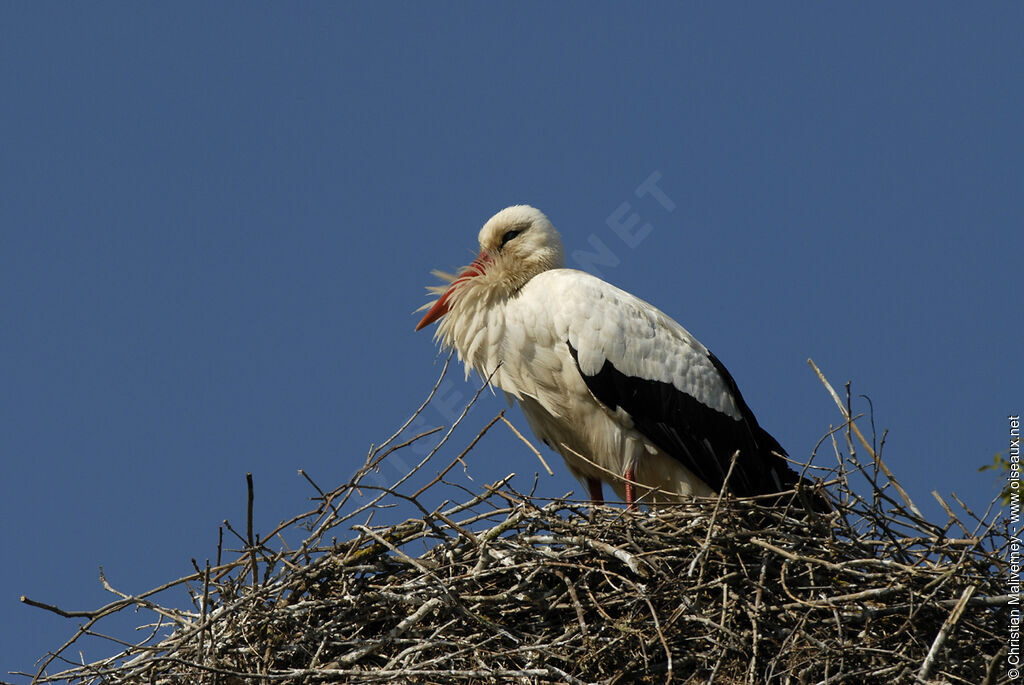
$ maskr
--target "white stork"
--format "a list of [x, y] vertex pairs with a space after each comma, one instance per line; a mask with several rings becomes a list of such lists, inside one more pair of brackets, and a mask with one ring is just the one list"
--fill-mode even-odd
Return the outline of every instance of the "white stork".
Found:
[[785, 453], [776, 440], [760, 427], [723, 364], [677, 322], [646, 302], [587, 273], [565, 268], [561, 237], [544, 214], [531, 206], [519, 205], [506, 208], [487, 221], [479, 233], [480, 255], [456, 277], [435, 271], [450, 284], [427, 288], [440, 296], [418, 324], [416, 331], [441, 318], [435, 337], [444, 348], [454, 346], [468, 373], [473, 369], [518, 402], [536, 436], [563, 457], [571, 473], [588, 487], [592, 501], [603, 502], [602, 482], [606, 482], [633, 509], [638, 487], [645, 502], [678, 501], [682, 496], [715, 494], [722, 488], [734, 452], [740, 451], [727, 488], [739, 497], [787, 491], [799, 479], [782, 457]]

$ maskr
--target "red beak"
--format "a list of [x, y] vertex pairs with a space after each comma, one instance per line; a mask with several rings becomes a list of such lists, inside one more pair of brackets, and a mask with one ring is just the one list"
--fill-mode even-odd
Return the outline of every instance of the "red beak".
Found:
[[484, 274], [486, 265], [492, 261], [491, 257], [482, 251], [479, 256], [454, 280], [449, 288], [434, 304], [417, 325], [415, 329], [417, 331], [434, 322], [446, 314], [450, 308], [449, 299], [456, 287], [464, 281]]

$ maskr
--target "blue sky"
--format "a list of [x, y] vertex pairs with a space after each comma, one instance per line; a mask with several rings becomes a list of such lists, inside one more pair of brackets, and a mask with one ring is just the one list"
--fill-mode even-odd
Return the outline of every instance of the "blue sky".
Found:
[[[929, 491], [952, 492], [982, 510], [996, 492], [992, 476], [976, 469], [1007, 446], [1006, 415], [1022, 410], [1020, 261], [1024, 144], [1021, 127], [1024, 9], [1018, 4], [788, 5], [538, 3], [499, 7], [478, 4], [8, 3], [0, 4], [0, 185], [0, 441], [4, 559], [0, 571], [0, 671], [23, 670], [70, 635], [75, 623], [18, 603], [19, 594], [77, 610], [109, 602], [96, 577], [100, 564], [118, 589], [141, 593], [214, 556], [219, 522], [244, 524], [245, 472], [255, 474], [258, 528], [265, 530], [307, 507], [310, 488], [295, 472], [304, 467], [323, 487], [338, 484], [421, 403], [441, 369], [429, 333], [412, 333], [432, 270], [466, 264], [481, 223], [505, 205], [527, 202], [544, 210], [560, 230], [570, 253], [607, 249], [604, 261], [569, 259], [653, 303], [686, 326], [728, 366], [760, 421], [795, 457], [806, 456], [839, 415], [805, 361], [813, 357], [833, 382], [871, 396], [888, 463], [927, 514], [942, 519]], [[473, 452], [479, 482], [516, 470], [528, 490], [538, 463], [507, 431], [497, 431]], [[485, 394], [456, 441], [462, 447], [504, 404]], [[578, 487], [551, 453], [556, 477], [541, 476], [537, 491], [550, 497]], [[651, 228], [630, 246], [608, 224], [634, 214]], [[448, 402], [473, 393], [459, 371], [443, 389]], [[652, 175], [669, 202], [635, 192]], [[444, 409], [431, 409], [426, 423], [447, 423]]]

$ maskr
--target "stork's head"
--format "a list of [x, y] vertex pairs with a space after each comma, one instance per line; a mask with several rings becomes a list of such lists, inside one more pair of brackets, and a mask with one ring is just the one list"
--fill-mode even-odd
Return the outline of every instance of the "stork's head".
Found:
[[495, 298], [509, 298], [536, 275], [547, 270], [564, 266], [564, 254], [560, 236], [545, 215], [535, 208], [527, 205], [515, 205], [502, 210], [486, 222], [479, 233], [480, 252], [478, 257], [456, 277], [439, 272], [434, 272], [449, 282], [450, 286], [430, 288], [441, 295], [417, 326], [418, 330], [439, 319], [450, 311], [470, 302], [489, 305]]

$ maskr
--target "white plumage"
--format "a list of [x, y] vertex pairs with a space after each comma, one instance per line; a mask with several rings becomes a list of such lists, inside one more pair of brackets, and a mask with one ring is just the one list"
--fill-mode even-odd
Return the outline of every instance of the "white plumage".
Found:
[[562, 456], [573, 475], [588, 487], [593, 500], [602, 500], [601, 483], [606, 482], [631, 506], [639, 497], [648, 502], [676, 500], [683, 496], [711, 494], [721, 488], [733, 453], [741, 452], [727, 486], [739, 496], [780, 492], [798, 480], [781, 455], [786, 454], [774, 439], [759, 426], [722, 363], [680, 325], [653, 306], [589, 274], [565, 268], [561, 238], [542, 212], [523, 204], [501, 210], [479, 232], [480, 256], [457, 276], [445, 276], [450, 285], [429, 288], [441, 295], [417, 326], [417, 330], [441, 318], [435, 337], [445, 347], [454, 346], [468, 373], [474, 369], [518, 402], [536, 436]]

